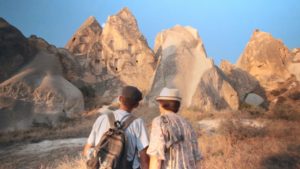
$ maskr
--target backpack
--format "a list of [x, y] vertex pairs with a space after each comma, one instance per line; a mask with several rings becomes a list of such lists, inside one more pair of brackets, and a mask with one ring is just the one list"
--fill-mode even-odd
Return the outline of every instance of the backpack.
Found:
[[115, 118], [113, 113], [109, 113], [106, 115], [108, 115], [110, 126], [109, 130], [104, 133], [104, 134], [95, 148], [95, 155], [86, 162], [87, 169], [132, 169], [133, 160], [128, 162], [127, 157], [127, 150], [126, 146], [127, 138], [125, 134], [125, 129], [137, 118], [129, 114], [129, 117], [122, 123], [119, 121], [115, 121]]

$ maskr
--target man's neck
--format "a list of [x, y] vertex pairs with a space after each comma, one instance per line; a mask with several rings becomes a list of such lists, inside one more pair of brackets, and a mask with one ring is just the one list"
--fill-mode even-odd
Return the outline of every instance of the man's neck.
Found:
[[129, 113], [131, 113], [132, 109], [130, 109], [122, 105], [120, 105], [120, 108], [118, 108]]

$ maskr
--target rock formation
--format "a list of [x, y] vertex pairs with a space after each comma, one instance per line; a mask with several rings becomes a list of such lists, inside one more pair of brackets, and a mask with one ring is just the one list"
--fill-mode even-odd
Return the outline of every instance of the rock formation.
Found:
[[36, 53], [35, 49], [31, 47], [27, 40], [20, 31], [11, 25], [2, 18], [0, 16], [0, 71], [0, 83], [7, 79], [19, 69], [22, 67], [31, 60], [32, 60], [33, 56]]
[[[214, 110], [227, 108], [238, 109], [238, 98], [236, 93], [225, 79], [225, 77], [219, 69], [215, 67], [213, 61], [207, 57], [202, 40], [200, 38], [196, 30], [190, 27], [175, 26], [158, 34], [155, 43], [155, 48], [156, 56], [158, 56], [158, 64], [153, 82], [151, 91], [148, 96], [149, 103], [152, 103], [154, 99], [159, 93], [164, 86], [171, 87], [175, 87], [180, 90], [182, 98], [182, 107], [188, 107], [199, 108], [203, 110]], [[217, 105], [222, 101], [222, 106]]]
[[295, 77], [296, 75], [297, 80], [300, 81], [300, 49], [298, 48], [297, 50], [297, 48], [293, 50], [292, 53], [290, 60], [289, 58], [288, 66], [287, 66], [290, 73], [294, 75]]
[[[0, 58], [3, 58], [2, 65], [9, 65], [11, 61], [18, 62], [17, 64], [12, 64], [21, 66], [13, 69], [10, 67], [4, 67], [4, 69], [12, 70], [14, 74], [7, 78], [4, 82], [0, 83], [0, 130], [6, 130], [25, 129], [30, 127], [35, 123], [46, 123], [50, 125], [55, 124], [60, 118], [73, 117], [84, 109], [82, 93], [78, 89], [63, 77], [63, 71], [58, 54], [64, 55], [60, 50], [49, 44], [45, 41], [34, 36], [28, 39], [22, 39], [25, 41], [19, 41], [23, 35], [18, 31], [12, 31], [10, 37], [11, 38], [5, 40], [6, 44], [18, 44], [18, 46], [29, 47], [27, 51], [36, 50], [36, 55], [35, 53], [26, 60], [27, 57], [26, 53], [19, 52], [26, 49], [18, 51], [15, 45], [7, 45], [4, 51], [1, 50]], [[4, 35], [0, 34], [1, 37], [7, 35], [9, 35], [3, 30], [14, 30], [14, 28], [2, 20], [0, 25], [6, 25], [6, 27], [0, 27], [0, 33], [4, 33]], [[24, 58], [24, 62], [20, 64], [18, 59], [12, 61], [9, 57], [14, 57], [15, 54], [19, 55], [18, 58]], [[15, 53], [11, 51], [16, 51]]]
[[223, 60], [220, 65], [220, 67], [228, 79], [233, 88], [236, 90], [239, 96], [239, 99], [241, 103], [245, 103], [247, 98], [248, 93], [249, 94], [255, 94], [257, 95], [265, 101], [266, 101], [266, 97], [264, 89], [260, 86], [259, 82], [251, 75], [247, 72], [239, 68], [232, 64], [227, 61]]
[[261, 86], [268, 90], [274, 89], [278, 86], [278, 82], [282, 82], [291, 76], [287, 68], [288, 59], [291, 55], [287, 47], [279, 40], [274, 39], [270, 34], [256, 30], [253, 34], [244, 51], [237, 63], [237, 67], [247, 72], [258, 80]]
[[154, 73], [155, 61], [153, 51], [149, 48], [144, 36], [140, 33], [136, 20], [130, 11], [126, 8], [125, 8], [115, 15], [108, 17], [107, 21], [103, 30], [94, 17], [89, 17], [87, 21], [83, 24], [70, 40], [66, 46], [67, 49], [74, 55], [74, 59], [78, 61], [82, 67], [83, 73], [81, 76], [82, 82], [72, 82], [84, 92], [86, 99], [91, 101], [86, 104], [93, 106], [111, 102], [117, 95], [122, 86], [127, 85], [132, 85], [136, 86], [146, 94], [149, 90], [149, 84]]
[[194, 109], [199, 109], [206, 112], [214, 111], [218, 111], [230, 108], [230, 109], [234, 110], [238, 110], [239, 106], [239, 99], [238, 94], [231, 85], [225, 75], [218, 67], [215, 66], [209, 69], [202, 75], [200, 83], [198, 85], [194, 95], [192, 101], [191, 107]]
[[85, 21], [73, 36], [70, 40], [65, 47], [67, 49], [73, 54], [75, 60], [79, 62], [83, 72], [83, 76], [82, 74], [83, 80], [87, 83], [95, 83], [101, 79], [99, 79], [99, 75], [103, 72], [104, 64], [100, 62], [102, 57], [101, 58], [102, 46], [100, 41], [101, 39], [102, 28], [101, 27], [95, 18], [91, 16]]
[[102, 41], [103, 51], [102, 55], [108, 72], [118, 77], [123, 83], [136, 86], [145, 93], [149, 90], [149, 85], [152, 77], [154, 73], [154, 68], [155, 64], [154, 55], [152, 51], [148, 46], [147, 42], [143, 35], [139, 31], [136, 19], [128, 9], [129, 8], [125, 8], [117, 14], [109, 17], [106, 23], [102, 33]]

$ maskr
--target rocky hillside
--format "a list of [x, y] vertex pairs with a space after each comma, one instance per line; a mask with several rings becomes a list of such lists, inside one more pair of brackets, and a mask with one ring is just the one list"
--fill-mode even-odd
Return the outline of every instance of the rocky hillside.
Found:
[[83, 70], [83, 74], [80, 78], [82, 79], [82, 83], [77, 83], [77, 87], [90, 90], [84, 93], [87, 99], [91, 101], [86, 103], [92, 106], [99, 106], [103, 103], [111, 102], [117, 95], [120, 88], [125, 85], [135, 85], [146, 94], [149, 90], [149, 84], [154, 73], [155, 61], [153, 52], [149, 47], [146, 40], [140, 31], [139, 32], [137, 21], [128, 8], [124, 8], [115, 15], [108, 17], [108, 18], [103, 29], [94, 17], [89, 17], [73, 36], [67, 44], [66, 47], [73, 55], [74, 59], [78, 60]]
[[13, 74], [20, 68], [22, 67], [30, 61], [31, 61], [36, 52], [35, 48], [31, 47], [28, 41], [18, 29], [11, 25], [2, 18], [0, 18], [0, 72], [0, 83], [7, 79]]
[[208, 58], [203, 43], [198, 34], [197, 30], [191, 27], [176, 26], [158, 34], [155, 43], [155, 48], [156, 56], [159, 56], [157, 67], [152, 85], [152, 89], [148, 96], [149, 102], [153, 103], [155, 98], [164, 86], [175, 87], [179, 89], [183, 98], [183, 106], [188, 108], [199, 109], [206, 111], [226, 109], [227, 108], [238, 109], [239, 103], [236, 91], [233, 89], [220, 69], [215, 66], [212, 59]]
[[284, 45], [282, 41], [274, 39], [269, 33], [258, 31], [260, 30], [255, 30], [243, 53], [239, 59], [237, 63], [237, 67], [244, 70], [257, 79], [262, 86], [266, 89], [273, 89], [277, 87], [277, 82], [282, 82], [289, 78], [291, 74], [288, 70], [288, 60], [291, 56], [289, 49]]
[[0, 35], [2, 40], [0, 44], [1, 48], [1, 64], [6, 66], [1, 67], [1, 72], [7, 72], [0, 76], [3, 80], [0, 84], [0, 130], [7, 130], [26, 129], [36, 124], [42, 123], [49, 125], [55, 124], [62, 118], [75, 116], [84, 110], [83, 97], [80, 90], [64, 78], [63, 67], [60, 61], [61, 57], [68, 57], [68, 52], [63, 49], [58, 49], [48, 43], [42, 39], [35, 36], [26, 39], [18, 30], [9, 24], [4, 19], [0, 19]]
[[224, 110], [238, 110], [245, 105], [259, 106], [272, 110], [278, 110], [278, 105], [297, 105], [299, 88], [300, 66], [300, 49], [295, 49], [291, 51], [281, 41], [274, 38], [268, 33], [255, 30], [238, 61], [235, 65], [223, 60], [219, 68], [212, 59], [207, 57], [204, 45], [196, 29], [188, 26], [184, 27], [178, 25], [160, 32], [156, 37], [154, 49], [150, 49], [146, 40], [138, 28], [138, 24], [135, 18], [128, 8], [124, 8], [115, 15], [108, 17], [103, 29], [95, 17], [89, 17], [74, 34], [64, 48], [58, 48], [35, 36], [27, 38], [18, 30], [3, 19], [0, 20], [0, 130], [6, 130], [25, 129], [40, 123], [53, 125], [63, 118], [76, 116], [85, 110], [100, 107], [104, 104], [109, 104], [117, 97], [122, 86], [127, 85], [134, 85], [143, 91], [145, 97], [144, 104], [150, 107], [154, 106], [155, 98], [163, 87], [175, 87], [179, 89], [183, 98], [182, 107], [203, 112], [218, 112]]

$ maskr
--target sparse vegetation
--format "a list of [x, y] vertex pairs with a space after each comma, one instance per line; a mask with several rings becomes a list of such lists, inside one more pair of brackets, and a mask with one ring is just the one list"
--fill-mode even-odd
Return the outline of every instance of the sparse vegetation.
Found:
[[0, 145], [9, 145], [14, 143], [25, 142], [36, 142], [47, 139], [53, 140], [54, 139], [68, 138], [77, 137], [87, 137], [95, 120], [98, 115], [93, 114], [95, 115], [91, 115], [84, 117], [80, 117], [70, 120], [66, 120], [58, 124], [57, 126], [53, 127], [46, 125], [34, 124], [34, 125], [31, 129], [27, 130], [20, 131], [6, 132], [0, 132]]
[[254, 118], [263, 117], [266, 113], [266, 109], [263, 108], [258, 106], [257, 108], [257, 106], [253, 106], [245, 103], [242, 103], [240, 106], [240, 110], [243, 114], [243, 115], [248, 117], [246, 118]]
[[[242, 168], [249, 169], [300, 169], [300, 127], [299, 122], [294, 122], [283, 120], [272, 120], [264, 129], [242, 127], [242, 124], [238, 123], [234, 123], [230, 120], [222, 124], [222, 133], [211, 135], [202, 134], [199, 138], [199, 147], [203, 157], [201, 169], [238, 169]], [[58, 169], [85, 169], [85, 164], [82, 158], [77, 157], [75, 158], [66, 158], [59, 162], [55, 168]]]
[[219, 128], [219, 131], [221, 134], [226, 136], [233, 141], [236, 142], [239, 140], [243, 140], [255, 137], [263, 137], [266, 133], [265, 128], [261, 128], [249, 126], [245, 126], [239, 119], [229, 119], [222, 121], [222, 122]]
[[[250, 169], [300, 169], [300, 121], [287, 118], [289, 116], [295, 116], [288, 106], [283, 104], [283, 100], [282, 104], [278, 104], [274, 112], [269, 112], [263, 109], [254, 107], [247, 105], [243, 105], [242, 110], [234, 112], [228, 111], [204, 113], [184, 110], [179, 113], [190, 121], [198, 132], [199, 136], [199, 147], [203, 156], [202, 165], [202, 169], [237, 169], [241, 168]], [[96, 116], [90, 114], [85, 117], [86, 124], [79, 119], [72, 121], [66, 121], [56, 128], [49, 130], [45, 128], [35, 128], [31, 131], [11, 133], [6, 141], [13, 140], [20, 140], [38, 141], [34, 138], [49, 139], [63, 138], [88, 134]], [[66, 154], [66, 156], [46, 165], [40, 167], [40, 169], [85, 169], [85, 160], [80, 155]], [[219, 128], [212, 134], [202, 133], [199, 127], [199, 121], [208, 119], [222, 119]], [[142, 104], [137, 111], [134, 112], [136, 116], [141, 116], [145, 121], [150, 129], [152, 119], [159, 114], [156, 108], [150, 110]], [[264, 127], [247, 126], [242, 121], [246, 119], [254, 120], [260, 122], [264, 122]], [[0, 135], [2, 142], [6, 135]], [[76, 129], [72, 126], [77, 126]]]

